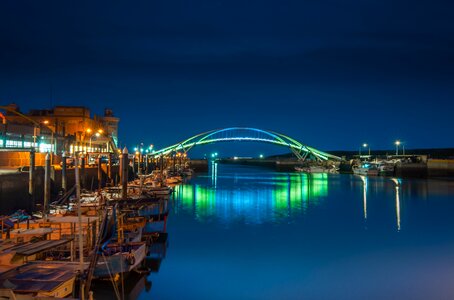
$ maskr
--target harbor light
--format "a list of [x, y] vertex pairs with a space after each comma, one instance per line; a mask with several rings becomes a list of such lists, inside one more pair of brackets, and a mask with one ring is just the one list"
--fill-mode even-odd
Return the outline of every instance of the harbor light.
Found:
[[261, 153], [259, 157], [262, 158], [265, 156], [262, 154]]
[[368, 148], [368, 156], [372, 155], [370, 153], [370, 145], [366, 143], [363, 143], [363, 147], [366, 148]]
[[396, 155], [398, 155], [398, 149], [400, 144], [401, 144], [400, 140], [396, 140], [395, 142], [396, 148]]

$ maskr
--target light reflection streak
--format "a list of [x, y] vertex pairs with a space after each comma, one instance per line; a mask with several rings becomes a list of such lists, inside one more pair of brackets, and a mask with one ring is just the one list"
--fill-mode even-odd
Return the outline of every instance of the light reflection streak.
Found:
[[[328, 174], [304, 174], [298, 173], [280, 174], [268, 177], [263, 175], [255, 176], [236, 174], [218, 176], [217, 165], [213, 163], [208, 184], [203, 179], [190, 184], [180, 185], [176, 190], [176, 206], [180, 209], [194, 213], [196, 219], [202, 222], [208, 221], [213, 218], [221, 219], [225, 224], [241, 219], [247, 223], [258, 224], [270, 221], [279, 223], [285, 221], [293, 215], [304, 213], [311, 206], [317, 205], [320, 200], [328, 195]], [[218, 184], [218, 179], [222, 180], [222, 184]]]
[[217, 180], [218, 176], [217, 171], [218, 165], [219, 164], [214, 161], [212, 161], [210, 171], [211, 169], [211, 183], [216, 189], [217, 184]]
[[401, 223], [400, 206], [400, 190], [401, 180], [396, 178], [392, 178], [391, 180], [395, 183], [395, 193], [396, 211], [396, 217], [397, 227], [397, 231], [400, 231], [401, 227]]
[[367, 218], [367, 196], [368, 184], [368, 180], [367, 176], [361, 175], [360, 176], [360, 177], [363, 182], [363, 203], [364, 219], [366, 222]]

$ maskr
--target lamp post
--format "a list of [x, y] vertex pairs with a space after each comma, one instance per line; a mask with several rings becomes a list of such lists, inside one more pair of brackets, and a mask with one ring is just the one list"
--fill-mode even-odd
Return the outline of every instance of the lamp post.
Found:
[[[34, 127], [33, 140], [33, 146], [35, 149], [35, 151], [39, 152], [39, 147], [37, 147], [37, 142], [36, 144], [37, 137], [39, 133], [39, 127], [35, 125]], [[6, 141], [5, 144], [6, 146]]]
[[[92, 147], [92, 140], [93, 136], [99, 137], [101, 134], [98, 132], [95, 133], [95, 134], [90, 137], [89, 142], [89, 146], [90, 150], [93, 150], [91, 149]], [[92, 151], [90, 151], [92, 152], [94, 151]]]
[[368, 148], [368, 156], [370, 156], [370, 145], [369, 145], [366, 143], [365, 142], [362, 146], [365, 148]]
[[53, 153], [54, 151], [54, 130], [52, 130], [49, 126], [49, 122], [48, 120], [44, 120], [42, 123], [48, 128], [51, 130], [51, 151], [49, 152]]
[[57, 130], [58, 124], [57, 120], [55, 120], [53, 125], [50, 125], [50, 121], [49, 120], [45, 120], [41, 123], [45, 125], [45, 127], [51, 131], [51, 153], [57, 153], [58, 137], [59, 136]]
[[[81, 134], [82, 147], [82, 151], [85, 146], [86, 149], [86, 144], [85, 144], [87, 136], [89, 135], [87, 134], [91, 134], [92, 130], [91, 128], [87, 128], [83, 133], [83, 138]], [[85, 152], [87, 152], [86, 150]]]
[[[145, 156], [146, 160], [145, 169], [146, 167], [146, 173], [150, 172], [149, 171], [149, 163], [150, 155], [152, 152], [152, 150], [154, 146], [153, 144], [149, 144], [151, 145], [145, 150], [146, 154]], [[153, 163], [152, 160], [151, 163]]]
[[143, 165], [142, 166], [143, 159], [143, 151], [144, 151], [143, 147], [143, 143], [141, 143], [141, 146], [138, 159], [138, 174], [142, 175], [142, 171]]
[[395, 142], [396, 148], [396, 155], [398, 155], [398, 149], [400, 144], [401, 144], [400, 140], [396, 140]]

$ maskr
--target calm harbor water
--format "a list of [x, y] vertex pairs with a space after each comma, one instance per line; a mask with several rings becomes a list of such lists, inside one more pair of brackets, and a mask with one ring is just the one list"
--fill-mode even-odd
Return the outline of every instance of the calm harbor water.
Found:
[[177, 187], [167, 225], [169, 240], [165, 258], [161, 263], [159, 271], [139, 280], [138, 299], [454, 299], [454, 181], [410, 179], [395, 180], [379, 177], [363, 178], [353, 175], [279, 173], [266, 169], [226, 165], [215, 165], [208, 174], [196, 176], [184, 184]]

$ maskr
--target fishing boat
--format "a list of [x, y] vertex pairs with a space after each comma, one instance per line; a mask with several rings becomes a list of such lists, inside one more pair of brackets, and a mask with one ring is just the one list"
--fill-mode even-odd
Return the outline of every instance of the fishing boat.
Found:
[[352, 168], [353, 173], [357, 175], [373, 176], [377, 176], [379, 173], [378, 165], [374, 163], [368, 162], [364, 162], [366, 163], [362, 163], [359, 167], [358, 165], [353, 165]]
[[386, 176], [390, 176], [394, 175], [395, 164], [386, 162], [381, 162], [378, 166], [379, 171], [379, 175]]
[[167, 177], [166, 179], [166, 183], [169, 184], [178, 184], [182, 182], [182, 177], [180, 176], [170, 176], [172, 177]]
[[331, 173], [333, 174], [338, 173], [338, 168], [334, 167], [336, 166], [329, 167], [318, 165], [310, 165], [312, 166], [299, 167], [295, 167], [295, 169], [297, 172], [308, 173]]
[[27, 263], [27, 262], [41, 260], [55, 260], [61, 258], [60, 256], [61, 252], [67, 243], [71, 242], [70, 238], [61, 240], [43, 240], [35, 242], [18, 243], [11, 240], [2, 242], [0, 245], [0, 273], [18, 267]]
[[180, 176], [188, 177], [192, 176], [194, 172], [195, 171], [189, 168], [184, 168], [186, 169], [182, 169], [182, 170], [178, 172], [182, 175]]
[[106, 244], [102, 250], [101, 257], [99, 258], [94, 271], [94, 277], [99, 278], [114, 278], [118, 274], [130, 272], [139, 267], [145, 258], [146, 256], [146, 243], [142, 242], [131, 242], [133, 243], [120, 244], [118, 243]]
[[55, 264], [43, 262], [32, 262], [8, 271], [0, 275], [0, 294], [2, 298], [8, 295], [13, 295], [15, 299], [21, 300], [24, 299], [30, 299], [42, 297], [50, 297], [61, 298], [66, 297], [72, 294], [76, 275], [73, 267], [66, 266], [62, 264]]
[[141, 240], [141, 234], [143, 227], [145, 227], [146, 222], [144, 217], [137, 217], [131, 218], [122, 213], [117, 214], [118, 206], [115, 206], [112, 210], [109, 220], [105, 225], [105, 229], [102, 229], [103, 235], [102, 244], [97, 254], [99, 258], [94, 269], [93, 274], [94, 278], [115, 278], [118, 274], [130, 272], [139, 267], [145, 258], [147, 250], [147, 243], [135, 241], [130, 234], [132, 231], [139, 232], [136, 230], [140, 229], [140, 235], [138, 240]]

